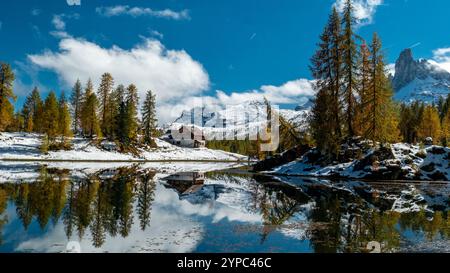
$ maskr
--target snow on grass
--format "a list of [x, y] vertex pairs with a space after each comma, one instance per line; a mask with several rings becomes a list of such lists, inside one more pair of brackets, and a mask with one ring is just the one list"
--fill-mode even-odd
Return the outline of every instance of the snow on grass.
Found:
[[38, 158], [41, 154], [39, 148], [41, 144], [41, 137], [36, 134], [14, 133], [0, 133], [0, 158], [13, 158], [17, 159], [32, 158]]
[[[100, 161], [115, 161], [148, 160], [152, 161], [163, 160], [204, 160], [231, 161], [246, 160], [247, 157], [240, 155], [217, 150], [212, 150], [205, 148], [196, 149], [179, 147], [158, 139], [155, 140], [158, 148], [145, 150], [139, 147], [140, 156], [136, 156], [130, 153], [122, 153], [118, 152], [113, 149], [104, 149], [98, 147], [86, 139], [80, 138], [72, 138], [73, 149], [66, 151], [52, 151], [46, 154], [41, 153], [40, 149], [42, 136], [36, 134], [18, 133], [0, 133], [0, 160], [4, 159], [12, 160], [16, 159], [21, 160], [37, 160], [41, 159], [48, 160], [62, 160], [75, 161], [79, 160]], [[108, 143], [104, 142], [102, 147], [115, 147], [114, 143]]]

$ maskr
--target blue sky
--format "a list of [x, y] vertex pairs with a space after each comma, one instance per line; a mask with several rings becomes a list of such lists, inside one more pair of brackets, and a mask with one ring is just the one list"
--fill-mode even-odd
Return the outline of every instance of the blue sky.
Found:
[[[289, 107], [301, 102], [303, 97], [312, 95], [307, 82], [310, 77], [308, 65], [316, 43], [332, 6], [337, 0], [308, 1], [304, 0], [195, 0], [190, 1], [172, 0], [133, 1], [125, 0], [102, 1], [98, 0], [19, 0], [2, 2], [2, 10], [7, 11], [0, 14], [0, 60], [11, 63], [17, 75], [16, 88], [19, 98], [17, 104], [21, 105], [24, 96], [36, 85], [40, 87], [44, 96], [49, 90], [68, 91], [76, 78], [86, 81], [90, 75], [96, 84], [102, 72], [111, 72], [116, 79], [116, 83], [136, 83], [143, 94], [148, 89], [153, 89], [159, 98], [159, 116], [176, 115], [181, 109], [202, 102], [209, 105], [233, 103], [262, 95], [268, 96], [276, 103]], [[450, 38], [448, 34], [450, 2], [446, 0], [354, 0], [362, 23], [358, 27], [358, 34], [369, 39], [375, 30], [381, 35], [389, 63], [394, 62], [401, 50], [414, 45], [414, 56], [432, 59], [450, 68], [447, 48], [450, 47]]]

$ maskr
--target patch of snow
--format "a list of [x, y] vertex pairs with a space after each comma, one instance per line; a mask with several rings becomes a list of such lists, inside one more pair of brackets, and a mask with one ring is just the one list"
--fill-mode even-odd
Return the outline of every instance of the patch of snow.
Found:
[[445, 81], [440, 79], [436, 79], [431, 77], [428, 77], [424, 79], [415, 79], [407, 85], [394, 94], [394, 99], [396, 100], [405, 102], [410, 103], [416, 101], [422, 101], [428, 103], [437, 102], [440, 97], [446, 97], [450, 92], [450, 82]]
[[77, 161], [81, 160], [96, 161], [156, 161], [160, 160], [164, 161], [177, 160], [206, 160], [229, 161], [247, 160], [246, 156], [231, 153], [218, 150], [213, 150], [205, 148], [194, 149], [175, 146], [159, 139], [154, 139], [158, 147], [153, 149], [145, 150], [139, 147], [140, 156], [136, 156], [130, 153], [122, 153], [115, 151], [113, 143], [101, 143], [111, 148], [109, 149], [101, 149], [86, 139], [82, 138], [72, 138], [73, 149], [66, 151], [52, 151], [47, 154], [42, 154], [40, 150], [42, 136], [36, 134], [18, 133], [0, 133], [0, 160], [12, 160], [16, 159], [21, 160], [37, 160], [41, 159], [48, 160], [58, 160]]

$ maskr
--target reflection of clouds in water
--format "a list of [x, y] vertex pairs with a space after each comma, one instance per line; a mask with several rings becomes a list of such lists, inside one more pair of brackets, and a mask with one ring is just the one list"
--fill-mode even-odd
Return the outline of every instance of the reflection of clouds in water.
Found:
[[[92, 238], [89, 229], [80, 243], [83, 252], [162, 252], [189, 252], [194, 251], [199, 242], [202, 240], [205, 227], [201, 222], [195, 220], [195, 216], [206, 217], [211, 217], [213, 222], [217, 222], [223, 219], [234, 221], [256, 223], [261, 222], [261, 217], [256, 214], [252, 214], [245, 211], [241, 211], [235, 208], [231, 208], [224, 204], [216, 202], [199, 204], [192, 204], [185, 200], [180, 200], [178, 195], [173, 189], [167, 189], [157, 181], [157, 187], [155, 195], [155, 200], [152, 207], [150, 226], [144, 231], [140, 230], [139, 221], [135, 208], [134, 213], [134, 219], [129, 236], [125, 238], [120, 236], [112, 237], [107, 234], [104, 245], [100, 248], [95, 248], [92, 244]], [[21, 243], [14, 251], [52, 252], [60, 252], [66, 250], [66, 245], [69, 241], [66, 236], [63, 223], [60, 221], [55, 227], [50, 229], [47, 233], [38, 238], [30, 239]]]
[[231, 207], [230, 208], [231, 203], [222, 203], [218, 201], [205, 202], [196, 204], [191, 203], [187, 200], [179, 200], [178, 194], [173, 190], [167, 190], [159, 191], [155, 200], [155, 206], [160, 206], [164, 210], [177, 211], [177, 212], [187, 216], [211, 216], [214, 223], [218, 222], [223, 219], [227, 219], [229, 221], [236, 221], [253, 223], [262, 221], [260, 215], [250, 213], [242, 209], [241, 210]]
[[294, 214], [282, 227], [278, 229], [280, 233], [287, 237], [301, 241], [308, 240], [309, 236], [308, 232], [309, 224], [308, 215], [315, 206], [315, 202], [311, 202], [301, 206], [300, 211]]
[[3, 214], [0, 214], [0, 222], [2, 219], [6, 220], [6, 223], [3, 229], [3, 233], [1, 229], [0, 230], [0, 235], [4, 235], [2, 236], [3, 242], [3, 244], [7, 244], [12, 240], [16, 239], [17, 238], [22, 238], [27, 235], [25, 234], [24, 233], [23, 228], [20, 220], [18, 219], [15, 207], [13, 206], [8, 206], [6, 210]]
[[[113, 237], [107, 235], [104, 245], [100, 248], [95, 248], [92, 244], [92, 236], [86, 235], [80, 243], [82, 251], [86, 253], [99, 252], [110, 252], [114, 253], [125, 252], [188, 252], [194, 250], [197, 243], [201, 238], [202, 231], [200, 226], [181, 218], [176, 215], [168, 215], [162, 216], [155, 213], [155, 217], [159, 217], [146, 231], [142, 231], [137, 224], [133, 225], [132, 229], [129, 236], [125, 238], [119, 236]], [[47, 234], [39, 238], [29, 240], [21, 243], [14, 251], [32, 250], [34, 252], [61, 252], [66, 249], [66, 245], [69, 241], [66, 236], [63, 224], [61, 222]]]

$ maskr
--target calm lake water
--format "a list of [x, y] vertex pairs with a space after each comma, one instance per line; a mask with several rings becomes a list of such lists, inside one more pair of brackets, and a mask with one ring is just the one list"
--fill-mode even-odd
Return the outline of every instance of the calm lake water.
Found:
[[169, 173], [143, 169], [138, 166], [103, 169], [82, 174], [72, 170], [41, 167], [35, 171], [35, 179], [0, 183], [0, 252], [65, 252], [74, 245], [83, 252], [319, 252], [368, 252], [368, 245], [382, 252], [450, 252], [450, 219], [448, 212], [450, 186], [446, 184], [420, 184], [345, 182], [296, 178], [276, 178], [231, 172], [199, 172]]

